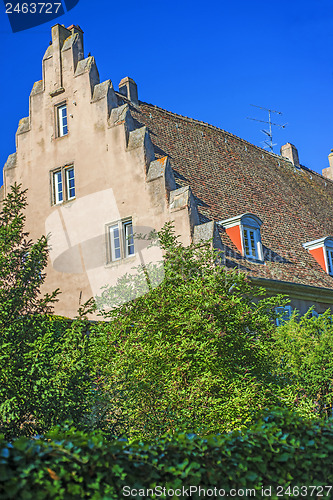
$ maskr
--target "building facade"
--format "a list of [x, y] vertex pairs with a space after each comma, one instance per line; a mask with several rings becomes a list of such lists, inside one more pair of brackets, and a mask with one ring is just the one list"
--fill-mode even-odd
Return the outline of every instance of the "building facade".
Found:
[[[324, 172], [324, 177], [299, 164], [297, 149], [289, 143], [281, 148], [281, 156], [268, 152], [216, 127], [169, 112], [155, 106], [139, 101], [136, 83], [126, 76], [120, 83], [116, 92], [110, 80], [101, 83], [93, 56], [84, 57], [82, 30], [77, 26], [65, 27], [57, 25], [52, 28], [52, 41], [43, 58], [43, 78], [34, 84], [30, 96], [29, 116], [21, 120], [16, 135], [16, 152], [10, 155], [4, 167], [4, 182], [0, 195], [3, 200], [15, 181], [28, 189], [27, 229], [34, 240], [46, 233], [49, 237], [50, 253], [45, 292], [59, 287], [62, 293], [55, 309], [58, 314], [73, 317], [79, 306], [92, 296], [100, 296], [105, 287], [114, 285], [125, 273], [135, 274], [138, 266], [160, 261], [162, 256], [159, 246], [149, 246], [146, 239], [152, 230], [159, 230], [167, 221], [173, 221], [177, 233], [185, 245], [202, 240], [211, 240], [223, 253], [225, 265], [249, 273], [254, 282], [266, 287], [269, 293], [287, 293], [291, 299], [291, 306], [303, 313], [314, 304], [318, 313], [333, 307], [333, 155], [329, 155], [330, 165]], [[143, 282], [140, 293], [146, 289]]]

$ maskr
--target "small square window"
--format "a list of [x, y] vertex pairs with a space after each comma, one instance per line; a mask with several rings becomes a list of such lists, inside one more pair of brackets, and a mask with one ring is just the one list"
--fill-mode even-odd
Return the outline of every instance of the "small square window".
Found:
[[71, 200], [75, 198], [75, 187], [74, 166], [64, 167], [58, 170], [51, 172], [52, 194], [52, 204], [59, 204], [65, 201]]
[[60, 106], [59, 105], [56, 109], [57, 119], [57, 133], [58, 137], [62, 137], [68, 134], [67, 112], [67, 106], [68, 105], [64, 104]]
[[118, 260], [132, 256], [135, 252], [134, 245], [134, 241], [133, 226], [131, 218], [130, 220], [120, 221], [107, 227], [108, 229], [109, 260], [113, 262]]

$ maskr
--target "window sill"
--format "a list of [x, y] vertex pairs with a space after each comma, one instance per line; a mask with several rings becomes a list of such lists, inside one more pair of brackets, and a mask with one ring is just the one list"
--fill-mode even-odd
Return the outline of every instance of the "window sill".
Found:
[[252, 257], [247, 256], [243, 256], [244, 259], [252, 263], [258, 264], [265, 265], [265, 263], [264, 259], [260, 259]]
[[62, 202], [58, 203], [54, 203], [53, 202], [52, 207], [60, 207], [65, 205], [66, 206], [70, 206], [72, 203], [76, 201], [76, 197], [69, 200], [66, 200]]
[[52, 138], [53, 141], [57, 141], [68, 137], [70, 134], [68, 133], [62, 136], [56, 136]]
[[138, 254], [135, 254], [128, 257], [122, 258], [115, 261], [111, 261], [106, 263], [104, 267], [105, 269], [110, 268], [117, 267], [123, 264], [127, 264], [132, 262], [134, 263], [136, 259], [137, 255]]
[[58, 87], [58, 88], [54, 90], [54, 91], [49, 94], [51, 97], [55, 97], [59, 95], [64, 92], [65, 92], [65, 89], [62, 87]]

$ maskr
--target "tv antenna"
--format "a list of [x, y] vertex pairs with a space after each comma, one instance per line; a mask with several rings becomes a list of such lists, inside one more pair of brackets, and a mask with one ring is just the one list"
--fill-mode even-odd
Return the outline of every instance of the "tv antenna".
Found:
[[273, 143], [272, 126], [276, 126], [280, 128], [285, 128], [287, 124], [287, 123], [283, 125], [275, 123], [271, 121], [271, 114], [274, 113], [279, 114], [277, 115], [282, 115], [282, 112], [278, 111], [251, 104], [251, 106], [267, 111], [268, 111], [268, 121], [253, 118], [247, 117], [247, 119], [249, 119], [260, 122], [268, 124], [269, 128], [269, 130], [262, 129], [261, 131], [268, 137], [268, 140], [262, 141], [265, 145], [265, 147], [268, 147], [273, 153], [273, 147], [277, 145]]

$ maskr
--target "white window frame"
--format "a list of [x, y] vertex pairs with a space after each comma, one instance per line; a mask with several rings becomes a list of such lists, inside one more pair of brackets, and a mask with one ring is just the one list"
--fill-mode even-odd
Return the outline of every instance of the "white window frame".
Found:
[[[74, 168], [75, 167], [71, 166], [64, 169], [64, 170], [66, 181], [66, 196], [67, 200], [70, 200], [75, 198], [75, 177]], [[72, 180], [74, 181], [74, 185], [72, 186], [70, 185], [70, 181]], [[73, 172], [73, 177], [70, 177], [68, 173]], [[71, 194], [71, 190], [72, 192], [74, 189], [74, 193]]]
[[[61, 169], [57, 171], [52, 173], [53, 200], [53, 204], [57, 205], [63, 203], [64, 196], [63, 183], [62, 174]], [[61, 189], [60, 191], [59, 187], [60, 185]], [[61, 192], [61, 196], [60, 198], [60, 194]]]
[[[227, 230], [230, 228], [239, 227], [241, 243], [241, 251], [244, 258], [260, 263], [264, 263], [264, 257], [261, 239], [260, 228], [263, 223], [260, 218], [253, 214], [249, 213], [244, 213], [246, 214], [239, 215], [223, 221], [217, 223], [221, 225]], [[245, 246], [246, 234], [250, 243], [250, 236], [253, 232], [254, 240], [254, 248], [255, 255], [246, 252], [246, 244]]]
[[[52, 200], [52, 205], [59, 205], [67, 201], [70, 201], [76, 198], [75, 177], [75, 171], [73, 165], [67, 165], [58, 169], [51, 171], [51, 178]], [[74, 180], [74, 185], [70, 187], [70, 180]], [[69, 172], [73, 172], [73, 176], [71, 179], [69, 176]], [[70, 194], [74, 189], [74, 193]], [[60, 181], [58, 180], [60, 175]], [[61, 192], [59, 186], [61, 186]], [[62, 197], [60, 197], [60, 192]]]
[[[67, 135], [68, 135], [68, 112], [67, 103], [63, 103], [57, 106], [56, 105], [56, 110], [57, 130], [57, 136], [59, 137], [63, 137]], [[65, 116], [62, 116], [62, 112], [65, 108], [66, 112]], [[66, 123], [64, 125], [64, 119], [66, 119]]]
[[[258, 229], [253, 227], [242, 226], [243, 246], [244, 253], [244, 257], [250, 259], [261, 260], [259, 257], [259, 252], [260, 236]], [[248, 243], [249, 252], [246, 251], [246, 239]], [[251, 233], [253, 235], [253, 239], [251, 242]], [[252, 244], [253, 241], [253, 246]], [[254, 256], [253, 254], [254, 251]]]
[[108, 251], [108, 262], [114, 262], [119, 261], [123, 259], [131, 257], [135, 255], [135, 250], [133, 232], [133, 223], [131, 218], [127, 218], [107, 225]]
[[[263, 261], [263, 251], [262, 247], [260, 229], [261, 223], [260, 219], [250, 214], [245, 214], [241, 219], [240, 229], [241, 235], [241, 239], [243, 252], [243, 256], [248, 259], [258, 261]], [[249, 248], [250, 252], [246, 252], [246, 235], [249, 244]], [[254, 246], [251, 245], [251, 232], [253, 235], [253, 240]], [[253, 250], [255, 254], [254, 256], [251, 250]]]
[[327, 273], [331, 276], [333, 276], [333, 242], [329, 241], [327, 245], [327, 242], [324, 247], [324, 255]]
[[128, 220], [123, 222], [124, 243], [125, 253], [126, 257], [131, 257], [135, 252], [134, 246], [133, 225], [132, 220]]
[[[117, 260], [121, 260], [122, 256], [121, 233], [120, 223], [116, 223], [116, 224], [109, 226], [110, 249], [110, 255], [111, 259], [109, 259], [113, 262]], [[116, 231], [117, 232], [117, 236], [115, 236]]]
[[285, 305], [287, 306], [280, 306], [275, 308], [275, 313], [280, 315], [280, 317], [278, 318], [276, 318], [276, 326], [280, 326], [286, 322], [290, 320], [293, 311], [291, 306], [289, 305]]

